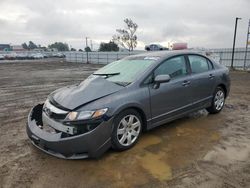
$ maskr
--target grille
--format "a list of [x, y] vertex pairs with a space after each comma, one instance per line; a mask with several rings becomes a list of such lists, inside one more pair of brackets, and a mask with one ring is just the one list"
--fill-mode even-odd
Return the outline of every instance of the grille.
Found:
[[57, 114], [53, 112], [48, 116], [51, 118], [57, 120], [62, 120], [66, 118], [67, 114]]
[[[61, 120], [65, 119], [68, 113], [68, 112], [65, 111], [53, 105], [49, 102], [47, 103], [45, 103], [43, 110], [47, 116], [53, 119], [57, 120]], [[64, 111], [66, 113], [57, 113], [59, 110], [59, 112], [62, 111], [60, 112]]]

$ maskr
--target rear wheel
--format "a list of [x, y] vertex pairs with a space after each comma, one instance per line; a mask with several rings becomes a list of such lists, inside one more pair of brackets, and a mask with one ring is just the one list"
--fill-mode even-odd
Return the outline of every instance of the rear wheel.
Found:
[[129, 109], [120, 113], [114, 120], [114, 126], [112, 134], [112, 146], [115, 150], [122, 151], [130, 148], [134, 146], [138, 140], [142, 130], [142, 120], [139, 113], [135, 110], [133, 109]]
[[214, 94], [212, 103], [211, 107], [207, 108], [207, 111], [212, 114], [214, 114], [218, 113], [223, 109], [225, 102], [225, 90], [224, 92], [223, 88], [219, 87], [217, 87]]

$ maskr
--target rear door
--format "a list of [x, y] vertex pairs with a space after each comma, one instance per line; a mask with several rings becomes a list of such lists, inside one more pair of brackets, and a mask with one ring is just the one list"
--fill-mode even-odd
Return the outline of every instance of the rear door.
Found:
[[214, 87], [215, 81], [213, 67], [212, 63], [206, 58], [202, 56], [193, 54], [192, 55], [188, 55], [188, 59], [190, 64], [191, 72], [192, 91], [193, 95], [192, 99], [195, 106], [202, 106], [210, 103], [212, 98]]

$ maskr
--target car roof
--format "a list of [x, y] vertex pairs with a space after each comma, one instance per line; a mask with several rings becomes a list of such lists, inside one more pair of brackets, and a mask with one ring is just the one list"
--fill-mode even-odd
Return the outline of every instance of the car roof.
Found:
[[205, 56], [204, 55], [196, 51], [192, 50], [173, 50], [171, 51], [156, 51], [143, 53], [135, 55], [129, 56], [128, 60], [129, 59], [136, 59], [142, 57], [158, 57], [158, 59], [165, 59], [169, 57], [175, 56], [176, 55], [193, 54], [201, 55]]

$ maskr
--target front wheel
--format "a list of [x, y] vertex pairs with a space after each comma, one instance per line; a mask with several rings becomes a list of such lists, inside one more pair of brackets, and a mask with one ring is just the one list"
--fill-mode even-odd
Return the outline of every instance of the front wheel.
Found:
[[114, 126], [112, 134], [112, 148], [116, 150], [121, 151], [128, 149], [134, 146], [138, 140], [142, 130], [142, 120], [140, 115], [136, 110], [132, 109], [128, 109], [120, 113], [114, 120]]
[[223, 109], [225, 102], [225, 94], [224, 90], [220, 87], [217, 87], [214, 94], [212, 103], [211, 107], [207, 108], [207, 111], [212, 114], [214, 114], [218, 113]]

